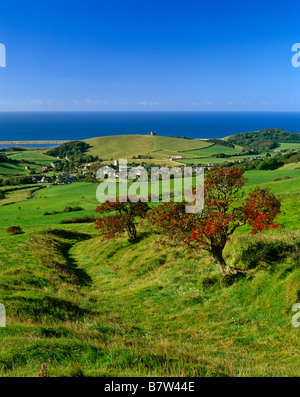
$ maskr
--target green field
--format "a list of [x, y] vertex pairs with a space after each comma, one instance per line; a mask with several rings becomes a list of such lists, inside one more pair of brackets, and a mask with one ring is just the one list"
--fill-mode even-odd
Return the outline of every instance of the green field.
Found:
[[10, 154], [9, 158], [16, 160], [28, 160], [33, 161], [37, 163], [37, 165], [43, 166], [47, 166], [48, 165], [53, 161], [57, 160], [55, 157], [49, 156], [45, 154], [46, 149], [41, 149], [39, 150], [28, 150], [11, 154]]
[[17, 164], [11, 163], [0, 163], [0, 177], [6, 177], [19, 176], [28, 175], [28, 171], [24, 169], [27, 165], [28, 166], [32, 169], [36, 169], [40, 167], [27, 163], [15, 163]]
[[[256, 376], [272, 377], [300, 375], [299, 328], [293, 328], [291, 307], [300, 300], [299, 236], [300, 163], [291, 163], [273, 171], [246, 171], [245, 176], [249, 179], [244, 189], [246, 193], [258, 186], [268, 186], [282, 198], [282, 213], [277, 220], [285, 227], [256, 236], [249, 236], [249, 229], [245, 227], [233, 235], [225, 250], [226, 261], [236, 268], [247, 271], [246, 276], [228, 285], [224, 284], [220, 274], [211, 257], [204, 252], [200, 257], [181, 248], [162, 245], [160, 236], [139, 228], [139, 241], [133, 244], [126, 236], [103, 242], [92, 223], [59, 224], [64, 219], [95, 215], [97, 184], [84, 182], [48, 187], [38, 190], [39, 186], [17, 186], [18, 190], [9, 191], [12, 187], [2, 187], [7, 196], [0, 203], [0, 303], [5, 304], [7, 315], [7, 328], [0, 328], [0, 376], [36, 376], [42, 364], [46, 362], [50, 376]], [[144, 136], [150, 145], [140, 140], [140, 146], [131, 150], [130, 157], [165, 145], [158, 137]], [[174, 146], [159, 150], [176, 153], [191, 144], [207, 144], [172, 137]], [[45, 215], [44, 212], [63, 211], [67, 207], [81, 207], [83, 211]], [[124, 158], [122, 144], [130, 145], [123, 140], [110, 157]], [[24, 233], [19, 235], [9, 235], [6, 230], [9, 226], [20, 226]], [[95, 153], [100, 154], [101, 138], [93, 142]], [[44, 161], [43, 154], [35, 151], [36, 161]], [[204, 148], [194, 152], [210, 152], [212, 147]]]
[[[217, 163], [222, 163], [229, 159], [216, 158], [211, 156], [222, 153], [233, 156], [241, 152], [241, 148], [232, 148], [211, 143], [200, 140], [194, 140], [179, 138], [157, 136], [139, 135], [119, 136], [103, 137], [86, 140], [91, 146], [89, 153], [93, 155], [97, 155], [105, 161], [115, 159], [126, 158], [134, 162], [140, 163], [142, 160], [132, 160], [132, 156], [144, 155], [153, 157], [148, 160], [143, 159], [142, 161], [159, 165], [164, 162], [168, 167], [173, 164], [167, 161], [168, 157], [177, 156], [181, 156], [185, 159], [176, 159], [174, 163], [183, 164], [191, 162], [195, 164], [207, 164], [212, 162]], [[236, 161], [250, 156], [230, 157], [230, 160]]]
[[93, 155], [97, 155], [104, 160], [126, 158], [132, 158], [132, 156], [145, 155], [150, 155], [154, 158], [158, 159], [165, 158], [170, 155], [182, 155], [181, 151], [203, 148], [209, 146], [210, 144], [204, 141], [188, 139], [159, 136], [141, 135], [121, 135], [119, 136], [114, 136], [95, 138], [85, 140], [91, 147], [88, 152]]
[[299, 149], [300, 147], [300, 143], [280, 143], [279, 145], [279, 149], [283, 150], [288, 149], [294, 150], [295, 149]]
[[[13, 160], [18, 161], [17, 163], [0, 163], [0, 177], [5, 178], [15, 176], [23, 176], [28, 175], [29, 171], [24, 168], [28, 167], [32, 170], [37, 170], [44, 166], [49, 166], [52, 161], [56, 160], [56, 158], [49, 156], [45, 154], [45, 150], [33, 149], [17, 152], [4, 152], [8, 157]], [[36, 163], [34, 164], [28, 163], [25, 161], [31, 161]], [[22, 160], [25, 162], [18, 162]]]
[[219, 154], [234, 155], [239, 153], [241, 151], [234, 148], [218, 145], [215, 144], [208, 147], [198, 150], [183, 151], [183, 155], [187, 158], [210, 157], [215, 154]]

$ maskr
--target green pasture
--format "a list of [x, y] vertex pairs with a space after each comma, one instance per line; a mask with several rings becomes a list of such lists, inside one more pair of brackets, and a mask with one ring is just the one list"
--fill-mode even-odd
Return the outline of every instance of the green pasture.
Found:
[[[86, 376], [242, 376], [275, 377], [300, 375], [299, 329], [292, 326], [292, 306], [300, 299], [299, 236], [300, 169], [298, 164], [285, 166], [275, 171], [246, 171], [248, 181], [244, 189], [246, 193], [258, 186], [268, 186], [282, 198], [282, 213], [277, 219], [285, 227], [250, 237], [247, 227], [235, 233], [224, 250], [227, 263], [246, 273], [231, 283], [225, 283], [211, 257], [205, 251], [198, 256], [179, 247], [172, 247], [162, 244], [162, 236], [152, 235], [145, 229], [138, 227], [139, 241], [133, 244], [125, 235], [106, 242], [100, 238], [92, 223], [59, 224], [61, 220], [95, 214], [97, 184], [84, 182], [42, 188], [35, 192], [37, 199], [29, 198], [38, 186], [30, 186], [6, 193], [5, 199], [0, 201], [0, 303], [4, 303], [7, 311], [7, 328], [0, 328], [0, 376], [36, 376], [43, 363], [47, 364], [49, 376], [81, 377]], [[45, 212], [62, 211], [68, 207], [81, 206], [83, 211], [46, 215]], [[10, 236], [6, 229], [10, 226], [21, 226], [23, 234]], [[117, 159], [122, 154], [120, 146], [115, 153]], [[142, 140], [137, 150], [142, 150]], [[10, 204], [5, 200], [16, 201]]]
[[150, 155], [155, 159], [165, 158], [169, 155], [181, 155], [180, 152], [184, 150], [189, 150], [202, 148], [211, 145], [204, 141], [160, 136], [140, 135], [121, 135], [119, 136], [113, 136], [94, 138], [86, 140], [84, 141], [91, 146], [88, 153], [95, 156], [96, 155], [105, 160], [114, 159], [129, 158], [140, 155]]

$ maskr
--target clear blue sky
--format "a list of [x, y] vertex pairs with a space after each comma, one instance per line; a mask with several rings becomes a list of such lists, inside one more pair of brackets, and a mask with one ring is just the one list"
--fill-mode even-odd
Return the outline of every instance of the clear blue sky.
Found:
[[291, 64], [293, 43], [300, 42], [299, 18], [300, 12], [300, 1], [260, 1], [140, 0], [59, 0], [38, 0], [0, 2], [0, 42], [7, 47], [7, 68], [0, 68], [0, 111], [13, 110], [229, 110], [268, 110], [300, 111], [300, 68], [293, 68]]

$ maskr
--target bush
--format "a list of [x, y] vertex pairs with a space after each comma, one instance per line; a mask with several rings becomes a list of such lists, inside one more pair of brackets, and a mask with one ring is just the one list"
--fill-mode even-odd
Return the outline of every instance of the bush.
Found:
[[292, 177], [288, 176], [284, 177], [278, 177], [273, 179], [273, 181], [277, 181], [286, 180], [292, 179]]
[[75, 212], [80, 211], [84, 211], [84, 209], [83, 208], [79, 206], [73, 207], [67, 206], [64, 210], [60, 211], [44, 212], [43, 216], [59, 214], [64, 213]]
[[291, 256], [293, 252], [299, 250], [300, 243], [296, 241], [292, 241], [290, 242], [282, 240], [271, 240], [261, 239], [251, 243], [246, 247], [241, 254], [240, 259], [243, 264], [249, 269], [253, 269], [262, 264], [269, 265], [274, 263], [288, 256]]
[[82, 217], [73, 217], [69, 219], [62, 220], [58, 223], [63, 224], [82, 223], [90, 223], [94, 222], [96, 218], [95, 216], [90, 216], [86, 215]]
[[284, 165], [284, 163], [276, 158], [271, 158], [269, 159], [264, 160], [260, 162], [259, 162], [256, 168], [258, 170], [274, 170], [279, 168]]
[[11, 226], [7, 228], [7, 232], [10, 234], [15, 235], [22, 234], [24, 233], [21, 227], [19, 226]]
[[74, 207], [66, 207], [63, 211], [63, 213], [74, 212], [79, 211], [83, 211], [84, 209], [82, 207], [78, 206]]

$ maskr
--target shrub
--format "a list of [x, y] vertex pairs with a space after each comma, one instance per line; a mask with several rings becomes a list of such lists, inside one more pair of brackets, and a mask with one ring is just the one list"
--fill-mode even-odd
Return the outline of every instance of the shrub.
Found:
[[63, 211], [63, 213], [74, 212], [81, 211], [85, 210], [83, 208], [79, 206], [73, 207], [67, 206], [69, 207], [66, 207]]
[[62, 220], [58, 223], [63, 224], [82, 223], [90, 223], [94, 222], [96, 218], [95, 216], [90, 216], [86, 215], [82, 217], [73, 217], [69, 219]]
[[19, 226], [11, 226], [7, 228], [7, 232], [10, 234], [15, 235], [22, 234], [24, 233], [21, 227]]
[[270, 240], [262, 239], [249, 244], [243, 251], [240, 256], [240, 261], [248, 268], [255, 268], [261, 264], [265, 264], [269, 265], [286, 257], [292, 255], [290, 254], [299, 248], [299, 241], [295, 242], [293, 241], [289, 242], [281, 240]]
[[73, 207], [67, 206], [69, 207], [65, 207], [65, 209], [61, 211], [44, 212], [43, 216], [65, 213], [73, 212], [84, 211], [84, 209], [83, 208], [79, 206]]
[[119, 197], [116, 202], [111, 202], [107, 201], [96, 208], [96, 212], [102, 215], [106, 213], [115, 212], [115, 214], [106, 216], [105, 215], [100, 218], [95, 218], [95, 227], [105, 239], [113, 238], [122, 234], [123, 232], [127, 232], [130, 239], [135, 240], [137, 239], [137, 232], [135, 220], [145, 218], [146, 214], [149, 209], [148, 204], [140, 201], [136, 202], [122, 202]]
[[272, 180], [274, 181], [278, 181], [292, 179], [292, 177], [288, 176], [284, 177], [277, 177]]

